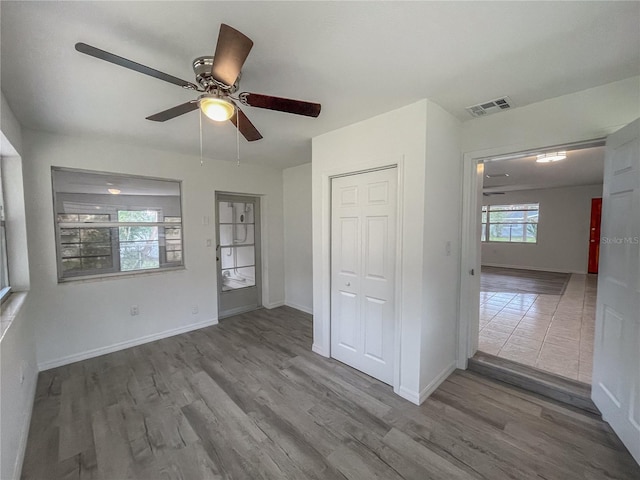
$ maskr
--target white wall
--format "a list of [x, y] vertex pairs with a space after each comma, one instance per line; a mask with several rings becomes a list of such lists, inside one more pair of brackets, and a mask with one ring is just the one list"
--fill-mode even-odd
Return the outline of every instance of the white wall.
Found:
[[18, 156], [5, 157], [1, 158], [3, 174], [3, 189], [6, 211], [5, 219], [6, 229], [7, 251], [10, 262], [9, 270], [11, 287], [13, 291], [28, 291], [30, 285], [28, 260], [24, 186], [23, 183], [22, 158]]
[[[330, 355], [330, 251], [330, 176], [394, 164], [399, 166], [399, 198], [402, 233], [398, 248], [401, 264], [399, 280], [401, 287], [396, 303], [400, 319], [400, 338], [395, 340], [401, 345], [399, 361], [400, 369], [395, 388], [396, 392], [415, 403], [422, 402], [427, 387], [437, 379], [445, 377], [449, 367], [434, 372], [444, 364], [450, 365], [455, 355], [454, 334], [456, 328], [455, 312], [457, 284], [457, 253], [459, 220], [460, 156], [456, 140], [457, 121], [429, 100], [423, 100], [411, 105], [323, 135], [313, 139], [312, 181], [313, 185], [313, 245], [314, 351], [326, 356]], [[443, 310], [434, 309], [437, 293], [429, 294], [429, 300], [425, 300], [425, 291], [435, 286], [442, 274], [453, 284], [439, 286], [437, 292], [442, 293], [447, 287], [452, 291], [444, 297]], [[446, 224], [443, 235], [435, 237], [438, 247], [427, 247], [424, 236], [428, 228], [424, 221], [433, 221], [439, 225]], [[445, 323], [446, 335], [442, 347], [432, 354], [426, 353], [441, 339], [433, 337]], [[446, 238], [452, 242], [452, 257], [444, 262], [439, 258], [445, 255]], [[448, 205], [434, 199], [447, 188], [452, 188], [444, 196], [453, 201]], [[439, 207], [439, 212], [426, 212], [425, 203]], [[442, 180], [441, 173], [454, 176]], [[427, 264], [438, 267], [427, 271]], [[435, 356], [439, 357], [434, 363], [428, 364]], [[425, 190], [435, 188], [433, 195]], [[428, 129], [433, 129], [433, 136], [428, 135]]]
[[17, 151], [18, 155], [22, 155], [22, 134], [21, 127], [11, 109], [3, 93], [0, 92], [0, 130], [10, 143], [13, 148]]
[[[18, 296], [12, 295], [8, 303], [0, 307], [0, 320], [11, 322], [0, 340], [0, 479], [19, 479], [24, 454], [38, 374], [35, 341], [33, 331], [33, 319], [28, 312], [28, 305], [31, 299], [31, 295], [22, 293], [20, 297], [27, 296], [19, 310], [15, 307]], [[11, 281], [16, 290], [28, 290], [29, 281], [24, 218], [24, 200], [22, 180], [22, 162], [20, 156], [23, 150], [21, 128], [2, 94], [0, 100], [1, 132], [10, 144], [12, 156], [2, 158], [6, 207], [7, 207], [8, 247]]]
[[429, 102], [427, 111], [425, 193], [424, 249], [423, 260], [423, 302], [424, 318], [422, 331], [421, 360], [421, 399], [426, 398], [453, 369], [456, 361], [459, 290], [460, 237], [462, 196], [461, 192], [462, 158], [460, 147], [460, 122], [433, 102]]
[[311, 193], [312, 171], [311, 163], [301, 165], [283, 170], [284, 205], [284, 236], [285, 262], [285, 304], [308, 313], [313, 313], [313, 282], [312, 259], [312, 197]]
[[640, 75], [631, 78], [544, 101], [492, 115], [467, 121], [462, 124], [463, 152], [476, 152], [486, 150], [488, 154], [507, 153], [603, 137], [636, 119], [640, 114]]
[[[2, 337], [0, 347], [0, 478], [4, 480], [18, 479], [20, 476], [31, 416], [38, 373], [36, 358], [36, 348], [34, 336], [32, 319], [27, 312], [27, 305], [23, 305]], [[8, 301], [15, 302], [15, 296]], [[3, 319], [8, 312], [4, 310]]]
[[484, 197], [484, 205], [531, 203], [540, 203], [540, 215], [538, 229], [538, 242], [533, 244], [482, 243], [482, 264], [486, 265], [574, 273], [587, 273], [591, 200], [602, 196], [602, 185], [589, 185], [572, 187], [505, 192], [505, 195]]
[[[206, 247], [206, 239], [215, 239], [214, 195], [216, 190], [221, 191], [262, 195], [263, 232], [263, 301], [267, 308], [284, 304], [282, 184], [282, 171], [265, 167], [244, 165], [238, 167], [232, 162], [206, 160], [201, 168], [199, 158], [95, 139], [54, 135], [25, 129], [23, 133], [24, 145], [24, 170], [29, 248], [32, 286], [30, 311], [34, 316], [39, 366], [47, 368], [217, 322], [217, 310], [215, 247]], [[57, 284], [51, 181], [51, 166], [57, 166], [182, 180], [185, 270], [153, 273], [124, 277]], [[134, 304], [139, 306], [140, 316], [131, 317], [128, 310]], [[191, 314], [192, 306], [198, 306], [199, 314]]]

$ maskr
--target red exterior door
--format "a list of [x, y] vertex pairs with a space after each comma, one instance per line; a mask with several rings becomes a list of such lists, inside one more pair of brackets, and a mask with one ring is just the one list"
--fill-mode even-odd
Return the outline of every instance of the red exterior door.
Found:
[[590, 232], [588, 266], [588, 273], [598, 274], [599, 253], [601, 228], [602, 198], [593, 198], [591, 202]]

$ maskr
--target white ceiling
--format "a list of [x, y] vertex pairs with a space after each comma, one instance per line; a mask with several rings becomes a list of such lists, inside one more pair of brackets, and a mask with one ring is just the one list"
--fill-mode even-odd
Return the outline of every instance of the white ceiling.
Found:
[[[602, 184], [604, 171], [604, 146], [568, 151], [566, 160], [549, 163], [537, 163], [535, 155], [519, 158], [485, 162], [484, 167], [485, 178], [484, 179], [483, 192], [501, 192], [519, 190]], [[487, 178], [486, 175], [491, 175], [508, 174], [508, 177]]]
[[[220, 22], [229, 24], [247, 35], [256, 43], [244, 67], [241, 90], [320, 102], [324, 108], [318, 120], [247, 107], [246, 112], [265, 138], [251, 144], [241, 140], [241, 160], [282, 168], [310, 161], [312, 137], [428, 97], [462, 120], [471, 119], [463, 108], [508, 94], [517, 107], [640, 74], [640, 2], [142, 2], [1, 2], [1, 88], [19, 120], [25, 127], [67, 134], [95, 135], [195, 155], [199, 155], [198, 116], [195, 112], [162, 124], [146, 121], [146, 116], [195, 98], [189, 91], [76, 52], [73, 45], [80, 41], [193, 82], [191, 62], [197, 56], [213, 54]], [[235, 133], [232, 126], [207, 123], [205, 130], [205, 157], [235, 161]]]

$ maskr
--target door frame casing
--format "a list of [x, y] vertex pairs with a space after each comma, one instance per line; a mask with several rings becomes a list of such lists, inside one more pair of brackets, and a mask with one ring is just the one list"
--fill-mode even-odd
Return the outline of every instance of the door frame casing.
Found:
[[[457, 368], [466, 369], [469, 358], [477, 352], [479, 323], [479, 305], [474, 305], [480, 301], [472, 294], [477, 289], [473, 282], [480, 282], [481, 258], [476, 258], [475, 250], [477, 243], [481, 240], [476, 236], [477, 216], [473, 213], [479, 211], [477, 201], [478, 194], [477, 179], [477, 165], [481, 161], [496, 157], [506, 156], [529, 152], [580, 147], [585, 148], [589, 146], [604, 145], [604, 136], [585, 140], [569, 141], [562, 144], [543, 146], [532, 144], [506, 146], [463, 153], [463, 184], [461, 261], [460, 266], [460, 291], [459, 306]], [[470, 274], [472, 268], [479, 274], [474, 276]]]
[[396, 233], [394, 307], [394, 363], [393, 386], [394, 392], [398, 393], [400, 389], [401, 351], [401, 308], [399, 308], [402, 289], [402, 252], [404, 169], [404, 156], [392, 159], [386, 158], [334, 168], [321, 173], [322, 202], [320, 206], [321, 210], [322, 231], [320, 241], [322, 247], [321, 280], [321, 297], [322, 307], [319, 315], [314, 311], [314, 321], [321, 323], [322, 338], [320, 343], [315, 337], [312, 348], [314, 352], [326, 357], [331, 357], [331, 211], [331, 187], [333, 178], [370, 172], [383, 169], [397, 168], [397, 178]]

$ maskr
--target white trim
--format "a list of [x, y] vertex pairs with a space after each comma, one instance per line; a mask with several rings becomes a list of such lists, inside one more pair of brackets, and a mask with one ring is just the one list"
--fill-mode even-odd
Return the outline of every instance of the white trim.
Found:
[[587, 274], [587, 271], [575, 271], [571, 270], [550, 268], [542, 267], [536, 267], [517, 265], [513, 265], [490, 263], [483, 263], [482, 266], [495, 267], [508, 268], [526, 270], [533, 271], [550, 272], [557, 273], [580, 274]]
[[32, 381], [31, 394], [27, 396], [30, 399], [28, 405], [25, 405], [25, 416], [18, 446], [17, 455], [15, 459], [13, 471], [13, 478], [19, 478], [22, 470], [30, 427], [33, 408], [34, 405], [38, 379], [38, 371], [35, 371], [33, 380]]
[[400, 387], [401, 378], [402, 322], [402, 310], [401, 306], [403, 286], [403, 272], [402, 268], [403, 254], [403, 250], [402, 246], [403, 238], [404, 184], [404, 162], [405, 156], [403, 155], [396, 165], [397, 172], [396, 224], [396, 242], [395, 253], [396, 257], [394, 302], [395, 308], [394, 350], [395, 348], [393, 385], [395, 393]]
[[43, 371], [95, 357], [129, 348], [195, 330], [218, 324], [218, 319], [216, 318], [184, 326], [145, 336], [134, 339], [121, 342], [107, 346], [93, 349], [52, 360], [40, 363], [38, 363], [38, 370]]
[[433, 381], [429, 383], [426, 387], [422, 389], [419, 395], [419, 401], [421, 405], [456, 369], [456, 362], [454, 361], [441, 371], [441, 373], [436, 376]]
[[330, 353], [324, 349], [323, 348], [323, 347], [319, 345], [314, 343], [312, 346], [312, 351], [324, 357], [328, 358], [330, 357]]
[[292, 308], [296, 309], [308, 314], [313, 315], [313, 311], [312, 307], [308, 307], [296, 304], [291, 302], [285, 301], [284, 304], [285, 305]]
[[401, 397], [416, 405], [420, 405], [420, 395], [419, 393], [402, 386], [396, 390], [394, 389], [395, 393]]
[[407, 400], [417, 405], [421, 405], [456, 369], [456, 362], [453, 362], [449, 365], [438, 374], [434, 380], [419, 392], [408, 389], [404, 387], [400, 387], [396, 393]]
[[[478, 288], [473, 284], [480, 281], [480, 259], [476, 258], [478, 249], [476, 238], [477, 219], [473, 212], [477, 209], [478, 184], [477, 171], [478, 159], [464, 153], [463, 162], [463, 192], [461, 238], [460, 278], [459, 283], [460, 290], [458, 332], [457, 361], [457, 367], [461, 369], [467, 369], [467, 359], [474, 354], [474, 336], [472, 332], [474, 328], [474, 323], [479, 322], [479, 300], [474, 300], [474, 291]], [[473, 268], [474, 276], [470, 273]]]
[[272, 309], [284, 306], [286, 302], [282, 301], [275, 301], [277, 302], [272, 302], [268, 304], [266, 304], [263, 306], [267, 309]]

